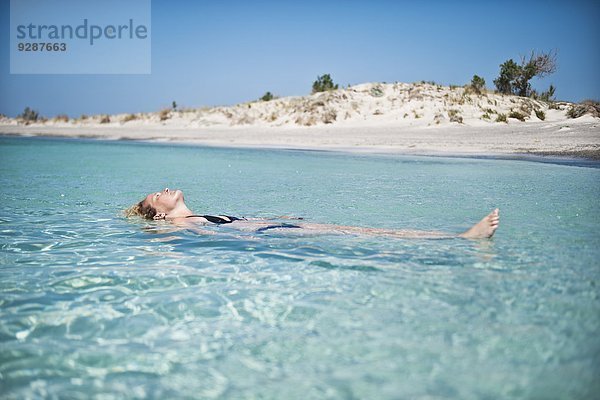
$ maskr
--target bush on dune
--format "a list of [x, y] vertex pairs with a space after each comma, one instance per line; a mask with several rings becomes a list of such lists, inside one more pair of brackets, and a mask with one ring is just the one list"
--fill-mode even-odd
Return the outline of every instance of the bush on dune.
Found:
[[127, 114], [122, 120], [123, 123], [129, 122], [130, 121], [138, 119], [136, 118], [138, 117], [134, 114]]
[[314, 93], [329, 91], [338, 89], [339, 85], [334, 83], [330, 75], [331, 74], [325, 74], [316, 78], [318, 79], [313, 83], [312, 88], [312, 94], [316, 94]]
[[543, 122], [545, 119], [545, 112], [542, 110], [536, 110], [535, 113], [538, 119], [542, 120]]
[[547, 102], [553, 102], [556, 88], [551, 84], [548, 89], [548, 90], [541, 93], [538, 97], [541, 100]]
[[61, 114], [54, 117], [54, 119], [55, 122], [67, 122], [69, 121], [69, 117], [68, 116], [64, 114]]
[[385, 94], [381, 85], [374, 85], [370, 90], [370, 95], [374, 97], [381, 97]]
[[450, 122], [464, 123], [463, 122], [463, 118], [460, 114], [460, 111], [456, 109], [449, 109], [448, 112]]
[[523, 122], [525, 121], [525, 115], [517, 111], [514, 111], [514, 110], [509, 113], [508, 118], [511, 118], [519, 120]]
[[36, 122], [39, 118], [39, 113], [29, 107], [25, 107], [24, 112], [16, 117], [28, 123], [31, 122]]
[[594, 117], [600, 118], [600, 102], [593, 100], [585, 100], [578, 104], [573, 104], [567, 111], [566, 115], [570, 118], [578, 118], [586, 114], [590, 114]]
[[470, 90], [477, 94], [482, 94], [485, 90], [485, 80], [477, 75], [474, 75], [469, 86]]
[[262, 101], [269, 101], [274, 99], [274, 95], [269, 91], [268, 91], [259, 99]]
[[164, 121], [169, 119], [171, 116], [171, 110], [169, 109], [164, 109], [159, 112], [159, 117], [160, 121]]

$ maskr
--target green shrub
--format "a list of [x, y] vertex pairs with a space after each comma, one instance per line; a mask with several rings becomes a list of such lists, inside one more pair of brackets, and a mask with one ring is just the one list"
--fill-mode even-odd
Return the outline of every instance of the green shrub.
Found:
[[164, 109], [159, 112], [159, 117], [160, 121], [164, 121], [169, 119], [171, 117], [170, 112], [172, 110], [168, 109]]
[[69, 117], [68, 116], [64, 114], [61, 114], [54, 117], [54, 121], [59, 122], [67, 122], [69, 121]]
[[104, 124], [109, 123], [111, 122], [110, 117], [108, 115], [104, 115], [101, 117], [100, 124]]
[[472, 79], [470, 84], [470, 88], [477, 94], [481, 94], [485, 89], [485, 80], [477, 75], [474, 75]]
[[529, 117], [534, 110], [533, 103], [528, 100], [524, 100], [520, 106], [518, 111], [525, 117]]
[[525, 116], [519, 112], [514, 110], [509, 113], [508, 118], [518, 119], [519, 120], [523, 122], [525, 121]]
[[460, 114], [460, 111], [455, 109], [450, 109], [448, 112], [450, 122], [464, 123], [463, 122], [463, 118]]
[[331, 109], [325, 109], [322, 115], [322, 121], [326, 124], [330, 124], [337, 120], [337, 114], [335, 110]]
[[262, 101], [269, 101], [273, 99], [274, 99], [274, 95], [269, 91], [268, 91], [259, 99]]
[[595, 117], [600, 117], [600, 103], [596, 101], [590, 100], [585, 100], [579, 104], [575, 104], [570, 107], [566, 114], [569, 118], [578, 118], [586, 114], [589, 114]]
[[499, 113], [496, 118], [496, 122], [503, 122], [508, 123], [506, 114]]
[[312, 88], [312, 93], [324, 92], [338, 89], [338, 84], [334, 84], [330, 74], [325, 74], [316, 78], [318, 79], [313, 83]]
[[583, 115], [584, 115], [583, 109], [579, 107], [576, 106], [578, 105], [573, 105], [567, 110], [566, 115], [570, 118], [577, 118], [582, 116]]
[[27, 122], [33, 122], [37, 121], [39, 117], [39, 113], [36, 111], [27, 107], [22, 111], [24, 112], [17, 117]]
[[545, 119], [545, 114], [543, 110], [536, 110], [535, 113], [538, 119], [542, 120], [543, 122]]
[[488, 114], [487, 112], [483, 114], [481, 118], [483, 119], [490, 120], [491, 118], [489, 114], [489, 112]]
[[554, 101], [554, 97], [556, 88], [551, 84], [548, 89], [547, 91], [541, 93], [539, 97], [539, 99], [543, 101], [550, 102]]
[[500, 74], [497, 79], [494, 80], [494, 84], [499, 92], [503, 94], [512, 94], [514, 90], [514, 82], [520, 74], [520, 67], [511, 59], [507, 60], [507, 61], [500, 65]]
[[130, 121], [138, 119], [136, 118], [138, 117], [134, 114], [129, 114], [123, 118], [122, 122], [125, 123]]
[[384, 94], [382, 87], [380, 85], [376, 85], [370, 89], [370, 94], [374, 97], [382, 97]]

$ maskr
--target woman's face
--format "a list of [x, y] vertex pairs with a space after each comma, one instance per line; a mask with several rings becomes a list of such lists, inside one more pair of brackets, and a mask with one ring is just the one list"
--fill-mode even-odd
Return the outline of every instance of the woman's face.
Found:
[[155, 208], [158, 213], [163, 213], [168, 214], [178, 206], [178, 205], [183, 204], [184, 200], [183, 192], [180, 190], [170, 190], [169, 188], [165, 188], [163, 191], [159, 192], [152, 193], [146, 196], [144, 200], [145, 203]]

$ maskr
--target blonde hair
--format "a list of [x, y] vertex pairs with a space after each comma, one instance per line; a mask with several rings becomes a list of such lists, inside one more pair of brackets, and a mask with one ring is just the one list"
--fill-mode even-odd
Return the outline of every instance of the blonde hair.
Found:
[[157, 210], [153, 207], [149, 205], [145, 205], [143, 200], [139, 202], [124, 210], [124, 215], [127, 217], [138, 216], [142, 217], [146, 219], [153, 219], [156, 214], [157, 214]]

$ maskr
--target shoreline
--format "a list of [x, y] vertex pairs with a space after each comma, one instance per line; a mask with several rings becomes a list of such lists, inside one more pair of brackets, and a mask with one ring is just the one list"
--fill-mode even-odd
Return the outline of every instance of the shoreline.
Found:
[[498, 152], [488, 151], [450, 151], [446, 149], [440, 149], [425, 151], [413, 149], [402, 149], [393, 147], [357, 146], [331, 146], [315, 145], [299, 146], [259, 144], [241, 144], [220, 142], [214, 143], [186, 138], [142, 137], [131, 137], [101, 134], [71, 134], [20, 132], [6, 132], [0, 125], [0, 138], [24, 138], [35, 139], [75, 141], [123, 142], [133, 144], [170, 145], [193, 146], [213, 148], [297, 151], [335, 153], [358, 155], [389, 156], [407, 156], [451, 158], [462, 158], [521, 161], [537, 162], [573, 166], [600, 168], [600, 148], [593, 150], [567, 150], [561, 149], [538, 151], [533, 150], [527, 151]]
[[228, 147], [279, 148], [317, 150], [335, 150], [357, 153], [391, 153], [421, 155], [428, 154], [500, 155], [515, 154], [568, 157], [596, 160], [600, 160], [600, 118], [582, 118], [577, 120], [499, 124], [480, 126], [461, 124], [438, 126], [409, 126], [387, 125], [356, 126], [324, 125], [309, 127], [271, 127], [249, 126], [198, 128], [148, 125], [144, 126], [117, 125], [109, 126], [96, 125], [82, 126], [78, 124], [52, 125], [28, 125], [0, 124], [0, 135], [11, 136], [36, 136], [117, 140], [140, 140], [162, 142], [179, 142], [209, 146]]

